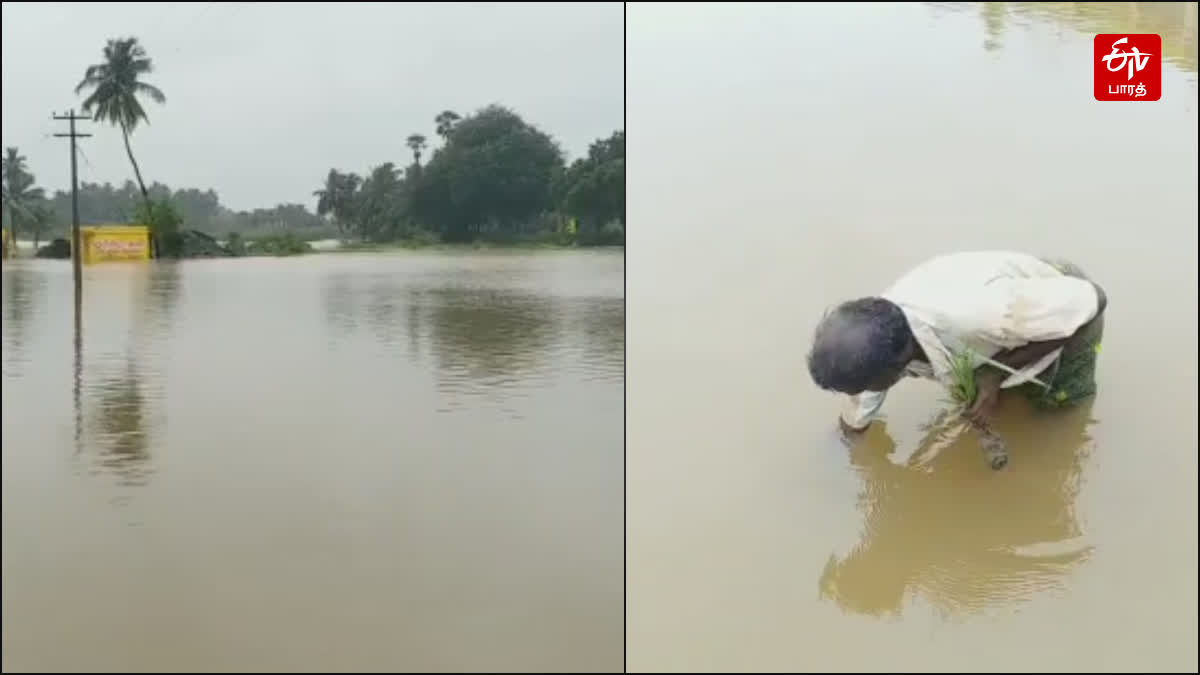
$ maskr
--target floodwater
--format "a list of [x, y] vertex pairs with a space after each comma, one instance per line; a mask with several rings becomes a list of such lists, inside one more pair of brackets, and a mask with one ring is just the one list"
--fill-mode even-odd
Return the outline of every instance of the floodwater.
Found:
[[88, 267], [80, 355], [75, 354], [70, 265], [58, 261], [6, 260], [3, 265], [3, 665], [7, 670], [180, 671], [615, 671], [623, 660], [623, 253], [616, 252], [364, 254]]
[[[1196, 4], [1075, 3], [706, 5], [686, 8], [632, 3], [627, 7], [628, 112], [632, 158], [628, 173], [628, 416], [627, 663], [630, 671], [816, 671], [1196, 670], [1197, 666], [1197, 183]], [[834, 436], [840, 399], [812, 386], [804, 361], [813, 328], [826, 306], [881, 290], [911, 266], [938, 252], [1003, 247], [1072, 258], [1106, 288], [1110, 302], [1096, 398], [1064, 416], [1037, 417], [1017, 403], [1006, 403], [996, 429], [1009, 443], [1010, 465], [997, 473], [988, 468], [974, 439], [927, 428], [945, 406], [935, 386], [905, 381], [885, 404], [886, 419], [849, 451]], [[1102, 103], [1092, 100], [1093, 34], [1131, 30], [1161, 33], [1168, 60], [1158, 103]]]

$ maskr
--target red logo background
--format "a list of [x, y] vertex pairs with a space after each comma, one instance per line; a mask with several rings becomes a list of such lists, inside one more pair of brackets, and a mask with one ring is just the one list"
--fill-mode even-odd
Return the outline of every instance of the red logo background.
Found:
[[[1097, 101], [1158, 101], [1161, 96], [1162, 55], [1161, 37], [1157, 34], [1096, 34], [1094, 41], [1094, 96]], [[1128, 56], [1116, 56], [1109, 61], [1103, 59], [1113, 53], [1114, 43], [1126, 37], [1126, 42], [1115, 45], [1117, 52]], [[1136, 69], [1136, 62], [1145, 62], [1141, 71]], [[1135, 67], [1131, 79], [1130, 74], [1131, 61]], [[1135, 47], [1139, 56], [1133, 56]], [[1142, 91], [1136, 88], [1142, 84]], [[1114, 72], [1110, 67], [1117, 68]]]

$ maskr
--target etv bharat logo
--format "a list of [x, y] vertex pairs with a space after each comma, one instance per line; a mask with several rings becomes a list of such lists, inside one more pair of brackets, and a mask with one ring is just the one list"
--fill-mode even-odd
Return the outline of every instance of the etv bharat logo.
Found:
[[1161, 96], [1161, 37], [1157, 34], [1097, 34], [1094, 41], [1094, 98], [1099, 101], [1158, 101]]

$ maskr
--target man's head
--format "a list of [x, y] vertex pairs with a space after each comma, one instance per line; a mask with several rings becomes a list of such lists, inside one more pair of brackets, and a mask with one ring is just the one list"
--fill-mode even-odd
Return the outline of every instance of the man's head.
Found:
[[826, 315], [817, 326], [808, 360], [809, 371], [815, 383], [823, 389], [849, 394], [858, 394], [864, 391], [885, 391], [903, 377], [905, 368], [915, 355], [915, 342], [904, 314], [896, 304], [882, 298], [870, 297], [845, 302]]

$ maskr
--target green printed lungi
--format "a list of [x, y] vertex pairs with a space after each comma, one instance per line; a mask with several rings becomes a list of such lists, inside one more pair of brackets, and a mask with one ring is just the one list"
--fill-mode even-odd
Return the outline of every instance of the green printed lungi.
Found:
[[[1050, 385], [1049, 390], [1036, 383], [1030, 382], [1020, 387], [1036, 408], [1050, 410], [1072, 406], [1094, 395], [1096, 391], [1096, 373], [1104, 326], [1104, 314], [1101, 313], [1082, 327], [1064, 346], [1059, 358], [1039, 375], [1038, 379]], [[1067, 261], [1055, 259], [1044, 259], [1068, 276], [1091, 281], [1088, 276], [1076, 265]]]

